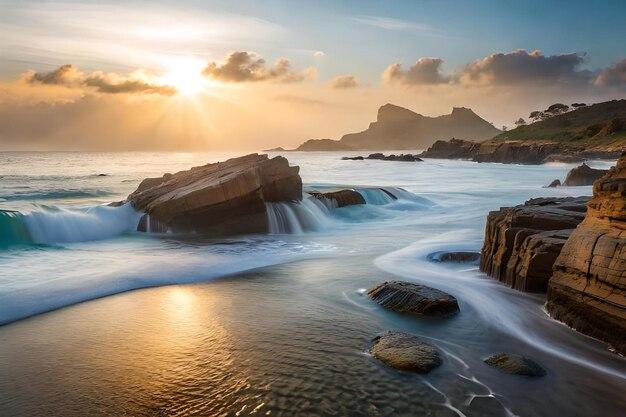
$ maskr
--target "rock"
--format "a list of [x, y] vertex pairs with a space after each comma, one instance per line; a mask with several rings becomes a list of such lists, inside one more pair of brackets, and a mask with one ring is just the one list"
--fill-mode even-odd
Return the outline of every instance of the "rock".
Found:
[[585, 197], [569, 198], [544, 198], [528, 200], [524, 205], [500, 209], [489, 213], [485, 230], [485, 240], [481, 251], [480, 270], [518, 290], [530, 292], [545, 292], [551, 275], [552, 267], [570, 233], [584, 218], [585, 205], [589, 198]]
[[597, 180], [607, 173], [609, 170], [594, 169], [583, 163], [583, 164], [570, 170], [565, 179], [564, 185], [569, 186], [582, 186], [591, 185]]
[[444, 159], [471, 159], [481, 144], [475, 142], [453, 138], [448, 141], [441, 140], [437, 141], [423, 153], [419, 155], [420, 157]]
[[555, 263], [553, 275], [549, 282], [546, 308], [552, 317], [565, 323], [581, 332], [609, 343], [618, 352], [626, 355], [626, 154], [623, 154], [616, 165], [604, 176], [595, 182], [593, 188], [593, 198], [589, 201], [586, 218], [571, 234]]
[[504, 372], [517, 375], [537, 377], [546, 375], [546, 372], [539, 364], [532, 360], [519, 355], [507, 353], [501, 353], [488, 357], [484, 362], [491, 366], [495, 367]]
[[377, 359], [389, 366], [397, 369], [422, 373], [428, 373], [433, 369], [441, 365], [442, 361], [437, 349], [432, 345], [424, 341], [418, 337], [407, 333], [396, 331], [387, 331], [373, 339], [373, 345], [370, 349], [370, 353]]
[[468, 263], [478, 263], [480, 259], [480, 252], [437, 252], [428, 256], [429, 259], [436, 262], [445, 262]]
[[[269, 229], [265, 202], [295, 201], [302, 199], [302, 185], [298, 167], [290, 167], [287, 160], [280, 156], [270, 159], [265, 155], [252, 154], [222, 162], [209, 164], [173, 174], [166, 174], [160, 178], [149, 178], [142, 181], [137, 190], [128, 197], [134, 208], [149, 215], [151, 221], [163, 228], [177, 232], [196, 232], [220, 234], [265, 233]], [[149, 224], [146, 217], [145, 224]]]
[[579, 153], [572, 153], [570, 154], [555, 154], [547, 156], [543, 161], [543, 163], [553, 162], [572, 163], [576, 163], [583, 162], [586, 158]]
[[318, 199], [323, 201], [325, 200], [330, 203], [326, 205], [336, 208], [354, 205], [366, 204], [364, 197], [357, 191], [350, 189], [343, 189], [345, 190], [327, 191], [325, 192], [309, 191], [309, 194]]
[[407, 154], [394, 155], [394, 154], [387, 156], [381, 153], [375, 153], [365, 157], [361, 156], [353, 157], [342, 157], [342, 160], [362, 160], [366, 159], [371, 160], [395, 161], [406, 162], [421, 162], [422, 160], [417, 155]]
[[397, 281], [389, 281], [378, 285], [368, 290], [368, 296], [379, 304], [388, 309], [398, 312], [418, 315], [444, 317], [449, 316], [459, 311], [459, 307], [456, 298], [442, 291], [427, 286], [405, 282]]
[[299, 151], [304, 151], [308, 152], [313, 151], [344, 151], [355, 150], [355, 147], [347, 145], [339, 141], [334, 140], [330, 139], [309, 139], [294, 150]]
[[549, 188], [555, 188], [559, 186], [561, 186], [561, 181], [559, 179], [555, 179], [546, 187]]

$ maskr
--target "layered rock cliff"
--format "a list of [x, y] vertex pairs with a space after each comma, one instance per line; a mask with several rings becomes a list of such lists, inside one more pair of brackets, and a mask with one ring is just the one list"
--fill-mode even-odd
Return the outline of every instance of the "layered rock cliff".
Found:
[[616, 166], [594, 184], [593, 197], [589, 202], [586, 218], [570, 235], [554, 265], [554, 273], [549, 282], [548, 291], [547, 310], [555, 318], [566, 323], [579, 331], [610, 343], [619, 352], [626, 355], [626, 154], [623, 154]]
[[573, 229], [584, 219], [585, 205], [589, 198], [584, 197], [577, 198], [546, 198], [529, 200], [524, 205], [503, 208], [489, 213], [486, 224], [484, 245], [481, 251], [480, 270], [516, 289], [528, 292], [545, 292], [552, 273], [552, 266]]
[[209, 164], [173, 174], [166, 174], [162, 177], [144, 179], [137, 190], [128, 197], [134, 208], [147, 214], [142, 220], [139, 227], [145, 230], [188, 232], [193, 231], [220, 234], [261, 233], [269, 231], [265, 202], [295, 201], [302, 199], [302, 183], [299, 173], [299, 166], [291, 167], [286, 159], [280, 156], [270, 159], [265, 155], [253, 154], [221, 162]]

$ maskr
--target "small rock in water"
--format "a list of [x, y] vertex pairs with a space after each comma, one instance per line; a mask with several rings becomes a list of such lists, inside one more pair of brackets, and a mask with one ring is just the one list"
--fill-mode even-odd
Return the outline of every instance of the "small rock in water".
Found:
[[459, 251], [461, 252], [439, 252], [432, 254], [428, 256], [429, 259], [438, 262], [446, 262], [469, 263], [477, 263], [480, 259], [480, 252]]
[[495, 367], [504, 372], [517, 375], [540, 377], [545, 375], [546, 372], [539, 364], [532, 360], [519, 355], [504, 353], [489, 356], [484, 362], [491, 366]]
[[561, 186], [561, 181], [558, 179], [556, 179], [552, 181], [546, 188], [555, 188], [559, 186]]
[[384, 307], [394, 311], [418, 315], [446, 317], [459, 311], [458, 303], [456, 298], [444, 292], [428, 286], [398, 281], [389, 281], [378, 285], [370, 289], [368, 292], [369, 297]]
[[388, 331], [373, 338], [373, 343], [370, 352], [374, 357], [387, 365], [397, 369], [422, 373], [426, 373], [439, 366], [442, 362], [439, 353], [435, 347], [416, 336], [407, 333], [396, 331]]

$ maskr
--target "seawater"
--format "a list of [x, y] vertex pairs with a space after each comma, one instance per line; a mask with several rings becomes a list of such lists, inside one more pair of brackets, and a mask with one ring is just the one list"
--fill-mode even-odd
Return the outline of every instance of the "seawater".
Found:
[[[305, 189], [353, 188], [363, 195], [368, 204], [342, 208], [306, 196], [302, 203], [269, 204], [270, 234], [233, 237], [134, 233], [140, 215], [129, 206], [109, 207], [106, 203], [123, 200], [145, 178], [225, 159], [236, 154], [187, 153], [1, 153], [0, 164], [0, 324], [0, 415], [405, 415], [518, 415], [522, 416], [591, 415], [600, 408], [605, 415], [619, 415], [624, 401], [607, 387], [625, 387], [625, 362], [602, 345], [550, 319], [542, 308], [543, 297], [516, 292], [478, 272], [475, 266], [432, 263], [427, 255], [442, 250], [480, 250], [486, 215], [491, 210], [522, 203], [530, 197], [591, 195], [591, 187], [542, 188], [556, 178], [562, 179], [573, 164], [526, 166], [435, 160], [420, 162], [342, 161], [339, 153], [284, 153], [291, 163], [300, 166]], [[363, 295], [365, 289], [383, 280], [397, 278], [426, 284], [449, 292], [459, 298], [461, 313], [446, 321], [402, 316], [383, 310]], [[438, 346], [444, 356], [444, 365], [425, 377], [389, 369], [366, 354], [372, 336], [389, 328], [417, 333]], [[538, 360], [548, 371], [548, 377], [534, 380], [502, 374], [481, 362], [485, 356], [502, 351], [524, 354]], [[591, 162], [591, 166], [607, 168], [611, 162]]]

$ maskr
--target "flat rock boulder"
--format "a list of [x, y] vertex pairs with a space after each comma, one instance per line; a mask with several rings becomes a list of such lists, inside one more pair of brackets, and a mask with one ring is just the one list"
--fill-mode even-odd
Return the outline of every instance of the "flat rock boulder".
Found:
[[496, 368], [506, 373], [524, 376], [538, 377], [546, 375], [546, 371], [539, 364], [532, 360], [519, 355], [507, 353], [500, 353], [488, 357], [484, 362], [491, 366]]
[[608, 172], [608, 170], [596, 169], [589, 167], [585, 162], [581, 165], [569, 171], [563, 184], [566, 186], [585, 186], [592, 185], [595, 181], [599, 179]]
[[561, 186], [561, 181], [558, 179], [554, 179], [550, 184], [545, 187], [548, 188], [555, 188]]
[[278, 202], [297, 201], [302, 199], [302, 183], [297, 166], [292, 167], [284, 157], [280, 156], [269, 159], [267, 155], [253, 154], [221, 162], [209, 164], [173, 174], [166, 174], [162, 177], [145, 179], [127, 199], [136, 210], [146, 213], [146, 217], [140, 222], [140, 226], [179, 232], [197, 232], [223, 235], [251, 233], [266, 233], [269, 229], [267, 215], [266, 202]]
[[368, 290], [368, 296], [379, 304], [388, 309], [398, 312], [423, 316], [446, 317], [451, 315], [459, 311], [458, 303], [455, 297], [442, 291], [423, 285], [399, 281], [389, 281], [378, 285]]
[[372, 356], [389, 366], [397, 369], [422, 373], [428, 373], [433, 369], [441, 365], [442, 361], [438, 351], [435, 347], [416, 336], [407, 333], [396, 331], [388, 331], [373, 338], [373, 344], [370, 350]]
[[554, 265], [553, 275], [549, 282], [546, 309], [552, 317], [565, 323], [581, 332], [606, 342], [622, 355], [626, 355], [626, 152], [608, 173], [593, 184], [593, 198], [589, 201], [585, 220], [574, 230], [562, 249]]
[[411, 162], [420, 162], [423, 160], [416, 155], [408, 154], [403, 154], [397, 155], [393, 154], [389, 155], [385, 155], [382, 153], [374, 153], [365, 157], [361, 156], [351, 157], [342, 157], [342, 160], [379, 160], [388, 161]]

